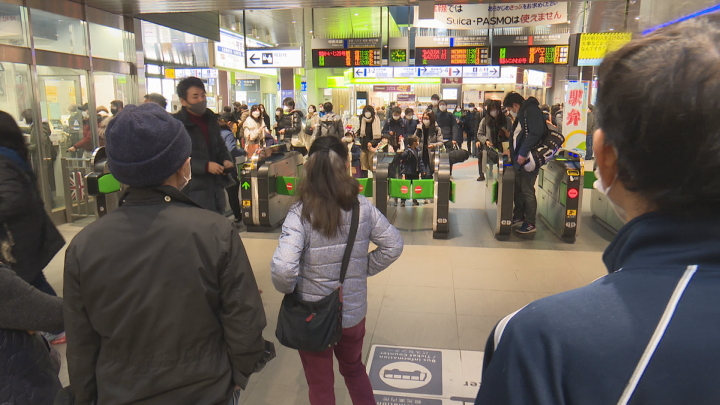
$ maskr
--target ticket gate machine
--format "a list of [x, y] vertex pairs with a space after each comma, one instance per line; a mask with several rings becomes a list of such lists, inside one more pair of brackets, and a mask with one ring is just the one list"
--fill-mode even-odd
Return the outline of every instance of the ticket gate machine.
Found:
[[538, 215], [561, 240], [570, 243], [575, 242], [580, 222], [584, 181], [584, 163], [582, 157], [573, 151], [560, 150], [555, 157], [539, 170], [537, 187]]
[[[270, 231], [283, 222], [291, 206], [295, 200], [294, 193], [279, 193], [277, 188], [278, 178], [288, 178], [299, 179], [303, 177], [303, 157], [299, 152], [290, 151], [287, 143], [283, 143], [260, 150], [245, 163], [241, 165], [239, 172], [240, 182], [241, 210], [244, 224], [249, 232], [263, 232]], [[287, 187], [294, 188], [296, 183], [294, 182]]]
[[86, 182], [89, 195], [94, 197], [96, 205], [95, 213], [96, 218], [100, 218], [118, 207], [120, 194], [122, 186], [109, 171], [107, 164], [107, 155], [105, 147], [99, 147], [94, 151], [91, 161], [93, 171], [86, 176]]
[[485, 183], [486, 187], [485, 200], [485, 212], [494, 235], [496, 239], [501, 241], [508, 240], [512, 234], [515, 178], [515, 170], [508, 156], [499, 156], [499, 163], [489, 163], [487, 156], [487, 150], [483, 149], [483, 161], [486, 162], [484, 170], [486, 179]]

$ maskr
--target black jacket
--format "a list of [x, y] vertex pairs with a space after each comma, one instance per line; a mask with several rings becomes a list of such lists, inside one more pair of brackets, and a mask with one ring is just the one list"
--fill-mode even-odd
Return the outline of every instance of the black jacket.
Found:
[[284, 139], [289, 140], [295, 135], [299, 134], [302, 130], [302, 121], [304, 114], [299, 110], [294, 110], [289, 113], [283, 115], [279, 122], [278, 131], [285, 128]]
[[483, 113], [475, 109], [474, 110], [466, 114], [464, 118], [464, 128], [468, 135], [468, 140], [476, 140], [479, 127], [480, 123], [484, 117], [483, 118]]
[[410, 175], [415, 176], [427, 173], [426, 168], [420, 148], [417, 149], [407, 148], [400, 154], [400, 175]]
[[412, 134], [408, 130], [408, 122], [403, 118], [396, 120], [391, 117], [385, 121], [385, 123], [381, 133], [384, 134], [390, 134], [391, 131], [394, 135], [390, 135], [390, 143], [396, 151], [399, 145], [399, 137], [401, 136], [405, 137], [409, 134]]
[[206, 208], [214, 209], [214, 206], [199, 195], [205, 192], [212, 197], [216, 191], [229, 185], [227, 177], [223, 175], [215, 175], [207, 172], [208, 163], [212, 162], [222, 165], [225, 160], [234, 161], [231, 156], [222, 137], [217, 115], [207, 108], [204, 116], [208, 123], [209, 142], [207, 142], [203, 133], [190, 119], [187, 111], [184, 107], [177, 113], [172, 115], [184, 124], [192, 142], [191, 163], [192, 179], [182, 191], [187, 194], [193, 193], [193, 197], [198, 203]]
[[18, 405], [52, 405], [56, 395], [61, 387], [58, 377], [59, 363], [51, 357], [49, 344], [38, 334], [31, 335], [26, 331], [54, 331], [63, 329], [62, 299], [41, 292], [24, 281], [8, 268], [0, 267], [0, 403]]
[[43, 203], [36, 187], [34, 175], [28, 172], [10, 158], [0, 153], [0, 241], [8, 238], [4, 225], [6, 225], [14, 240], [12, 254], [17, 262], [11, 264], [14, 271], [26, 282], [32, 282], [51, 260], [64, 244], [64, 240], [44, 209]]
[[520, 155], [527, 157], [531, 149], [539, 144], [547, 133], [547, 127], [537, 99], [533, 97], [529, 97], [523, 104], [513, 125], [510, 144], [513, 160], [515, 163]]
[[68, 247], [65, 264], [64, 285], [64, 311], [68, 344], [67, 355], [70, 380], [78, 405], [88, 404], [95, 399], [102, 405], [183, 403], [188, 404], [226, 405], [236, 384], [244, 388], [264, 352], [263, 330], [266, 325], [264, 309], [246, 252], [236, 230], [225, 218], [213, 212], [202, 209], [173, 187], [162, 186], [155, 188], [130, 188], [123, 197], [119, 208], [82, 230]]
[[437, 127], [441, 128], [443, 135], [443, 139], [445, 142], [454, 140], [459, 143], [463, 142], [462, 141], [462, 134], [459, 133], [459, 128], [456, 121], [456, 117], [451, 112], [447, 111], [439, 111], [437, 115], [436, 122]]

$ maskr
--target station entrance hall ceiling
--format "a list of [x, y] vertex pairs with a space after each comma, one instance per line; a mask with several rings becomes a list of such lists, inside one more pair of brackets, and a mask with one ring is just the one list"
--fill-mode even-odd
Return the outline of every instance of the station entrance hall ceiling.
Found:
[[[251, 9], [315, 8], [354, 7], [361, 5], [365, 7], [377, 7], [417, 5], [419, 0], [364, 0], [360, 5], [357, 1], [341, 0], [77, 0], [78, 3], [83, 3], [95, 8], [118, 14], [132, 15], [150, 13], [221, 11]], [[436, 4], [447, 4], [468, 3], [467, 1], [449, 0], [436, 0]], [[523, 1], [486, 0], [476, 3], [511, 3]], [[571, 0], [570, 3], [583, 3], [583, 0]], [[634, 4], [634, 0], [628, 0]]]

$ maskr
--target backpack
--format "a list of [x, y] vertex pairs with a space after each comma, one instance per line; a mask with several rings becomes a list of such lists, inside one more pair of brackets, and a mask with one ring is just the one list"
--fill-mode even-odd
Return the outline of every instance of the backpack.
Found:
[[[558, 128], [550, 124], [546, 124], [546, 133], [540, 143], [531, 149], [527, 161], [524, 166], [525, 171], [532, 172], [544, 165], [552, 159], [565, 142], [565, 137], [559, 132]], [[525, 129], [527, 132], [527, 127]]]
[[334, 136], [339, 138], [343, 135], [340, 131], [339, 133], [337, 127], [337, 123], [340, 117], [334, 114], [330, 115], [328, 114], [321, 118], [319, 122], [320, 125], [319, 130], [320, 131], [319, 136]]

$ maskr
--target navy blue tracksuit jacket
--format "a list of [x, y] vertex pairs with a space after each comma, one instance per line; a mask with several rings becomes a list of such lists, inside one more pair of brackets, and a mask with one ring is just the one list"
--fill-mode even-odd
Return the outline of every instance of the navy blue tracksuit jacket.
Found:
[[[637, 218], [623, 227], [605, 253], [603, 259], [610, 274], [584, 287], [548, 297], [534, 302], [500, 322], [488, 339], [482, 382], [476, 401], [478, 405], [526, 404], [549, 405], [613, 405], [618, 402], [663, 314], [676, 287], [684, 273], [693, 274], [658, 345], [628, 403], [634, 405], [720, 404], [720, 258], [720, 217], [693, 221], [662, 213], [650, 213]], [[691, 272], [693, 265], [697, 266], [696, 273]]]

